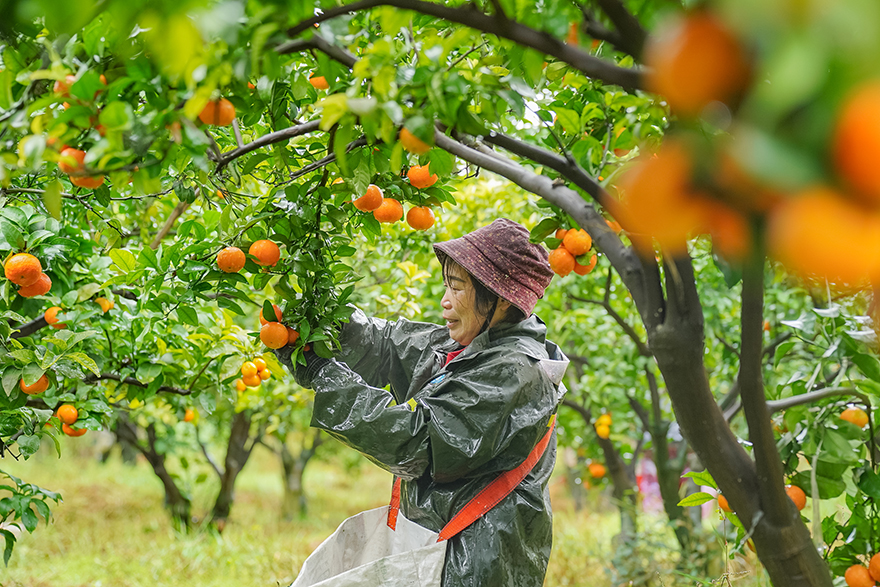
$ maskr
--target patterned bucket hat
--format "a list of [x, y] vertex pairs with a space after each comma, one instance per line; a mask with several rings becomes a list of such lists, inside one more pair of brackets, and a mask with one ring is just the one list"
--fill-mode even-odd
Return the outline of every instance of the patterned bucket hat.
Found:
[[502, 218], [459, 238], [435, 244], [433, 250], [442, 264], [446, 256], [464, 268], [472, 276], [492, 292], [522, 310], [527, 317], [531, 314], [538, 299], [542, 297], [553, 276], [548, 260], [548, 254], [544, 248], [529, 241], [529, 230], [512, 220]]

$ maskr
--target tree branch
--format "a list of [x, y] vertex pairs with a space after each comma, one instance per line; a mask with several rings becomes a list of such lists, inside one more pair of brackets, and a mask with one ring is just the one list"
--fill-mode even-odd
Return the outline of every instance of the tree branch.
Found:
[[202, 441], [199, 436], [197, 431], [196, 436], [197, 442], [200, 448], [208, 463], [211, 467], [217, 476], [222, 479], [223, 473], [216, 462], [210, 454], [207, 449], [206, 445]]
[[[111, 380], [119, 382], [141, 388], [148, 388], [150, 384], [145, 384], [134, 378], [130, 377], [123, 378], [118, 375], [107, 373], [103, 373], [98, 376], [91, 375], [85, 378], [86, 383], [104, 380]], [[169, 386], [162, 385], [155, 391], [160, 392], [166, 392], [184, 396], [191, 395], [192, 391]]]
[[642, 89], [643, 83], [641, 70], [620, 68], [592, 55], [588, 52], [576, 47], [571, 46], [545, 33], [511, 20], [498, 18], [481, 12], [471, 6], [456, 8], [421, 0], [361, 0], [356, 2], [331, 9], [299, 23], [288, 30], [288, 36], [294, 37], [317, 24], [343, 14], [364, 10], [379, 6], [391, 6], [406, 10], [411, 10], [452, 22], [506, 39], [523, 46], [532, 48], [565, 62], [592, 78], [618, 85], [628, 90]]
[[598, 5], [609, 18], [620, 33], [621, 44], [617, 46], [639, 60], [648, 35], [635, 16], [628, 11], [620, 0], [596, 0]]
[[28, 336], [36, 332], [42, 328], [48, 325], [43, 314], [40, 317], [35, 319], [20, 326], [17, 331], [11, 334], [10, 338], [16, 339]]
[[234, 149], [223, 154], [219, 159], [217, 163], [216, 174], [220, 171], [227, 165], [234, 160], [246, 154], [259, 149], [265, 146], [281, 142], [306, 134], [319, 130], [320, 121], [316, 120], [277, 131], [263, 136], [240, 148]]
[[583, 298], [573, 295], [569, 295], [570, 299], [584, 303], [598, 305], [604, 308], [609, 315], [613, 318], [624, 331], [628, 337], [632, 339], [638, 351], [641, 356], [649, 357], [653, 356], [649, 348], [646, 343], [642, 341], [632, 326], [628, 324], [618, 312], [612, 308], [609, 302], [605, 300], [596, 300]]
[[871, 405], [868, 397], [853, 388], [845, 387], [833, 387], [814, 391], [782, 399], [767, 402], [767, 407], [770, 413], [775, 413], [796, 406], [815, 402], [830, 397], [845, 395], [859, 398], [864, 405], [869, 406]]
[[358, 59], [343, 48], [329, 42], [316, 33], [309, 39], [299, 39], [286, 42], [276, 48], [276, 52], [280, 54], [287, 54], [315, 49], [320, 50], [334, 60], [350, 68], [352, 68]]
[[171, 229], [177, 220], [188, 208], [190, 204], [186, 201], [182, 201], [177, 204], [160, 231], [157, 234], [149, 246], [154, 250], [158, 248], [162, 241]]

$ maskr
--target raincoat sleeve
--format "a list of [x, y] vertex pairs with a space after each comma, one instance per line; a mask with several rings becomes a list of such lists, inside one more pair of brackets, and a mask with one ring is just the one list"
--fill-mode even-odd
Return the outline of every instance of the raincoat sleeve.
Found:
[[429, 384], [407, 402], [395, 405], [391, 394], [372, 385], [346, 365], [333, 360], [322, 368], [312, 380], [316, 395], [311, 425], [325, 430], [387, 470], [406, 479], [414, 479], [429, 471], [436, 482], [449, 482], [471, 475], [485, 475], [490, 472], [509, 470], [522, 462], [545, 430], [555, 403], [554, 387], [533, 359], [523, 355], [481, 353], [467, 361], [468, 365], [435, 384]]

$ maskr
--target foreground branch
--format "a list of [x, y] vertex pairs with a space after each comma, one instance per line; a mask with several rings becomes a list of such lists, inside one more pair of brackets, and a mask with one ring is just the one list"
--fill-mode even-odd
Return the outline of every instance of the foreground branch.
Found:
[[280, 130], [263, 136], [242, 147], [233, 150], [223, 154], [218, 160], [217, 165], [216, 172], [220, 171], [227, 165], [236, 159], [261, 148], [269, 145], [281, 142], [319, 130], [320, 124], [320, 120], [316, 120], [310, 122]]
[[[103, 373], [97, 377], [93, 375], [86, 378], [85, 382], [89, 383], [104, 380], [111, 380], [141, 388], [148, 388], [150, 384], [145, 384], [134, 378], [130, 377], [123, 378], [118, 375], [107, 373]], [[156, 392], [166, 392], [184, 396], [191, 395], [192, 391], [164, 385], [157, 388]]]

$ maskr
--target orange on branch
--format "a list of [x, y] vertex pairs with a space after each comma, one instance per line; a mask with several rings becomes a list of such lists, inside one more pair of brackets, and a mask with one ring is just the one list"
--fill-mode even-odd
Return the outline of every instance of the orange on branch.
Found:
[[771, 254], [791, 270], [808, 279], [814, 278], [825, 279], [838, 284], [861, 287], [880, 274], [880, 213], [866, 208], [828, 187], [816, 186], [784, 200], [770, 213], [767, 228], [768, 247]]
[[599, 424], [595, 426], [595, 430], [598, 437], [604, 439], [608, 439], [610, 436], [610, 425]]
[[600, 478], [604, 477], [607, 471], [605, 466], [600, 463], [591, 463], [588, 468], [590, 475], [594, 478]]
[[739, 212], [720, 202], [705, 198], [705, 230], [712, 236], [714, 248], [726, 259], [739, 261], [744, 260], [750, 251], [752, 238], [751, 229], [745, 217]]
[[191, 408], [186, 408], [185, 413], [183, 420], [185, 422], [192, 422], [195, 418], [195, 411]]
[[257, 264], [263, 266], [275, 266], [280, 258], [280, 250], [277, 244], [270, 240], [262, 239], [254, 242], [249, 249], [248, 254], [254, 257]]
[[264, 381], [270, 379], [271, 375], [270, 371], [266, 370], [262, 370], [258, 372], [258, 377], [259, 375], [260, 379]]
[[5, 277], [15, 284], [21, 286], [26, 287], [35, 284], [43, 273], [41, 264], [38, 258], [28, 253], [18, 253], [9, 258], [4, 267]]
[[28, 286], [21, 287], [18, 292], [22, 297], [29, 298], [41, 295], [44, 295], [50, 291], [52, 284], [51, 280], [45, 273], [41, 273], [36, 282]]
[[399, 139], [404, 149], [409, 152], [414, 154], [421, 155], [426, 154], [431, 149], [431, 145], [426, 143], [417, 137], [405, 127], [400, 130]]
[[[287, 327], [288, 339], [288, 344], [294, 344], [298, 340], [300, 335], [298, 331], [291, 327]], [[309, 350], [307, 347], [305, 350]], [[305, 346], [308, 347], [308, 345]]]
[[856, 564], [849, 567], [845, 572], [844, 576], [846, 584], [850, 587], [875, 587], [876, 584], [867, 567], [859, 564]]
[[36, 395], [45, 392], [49, 386], [49, 381], [48, 377], [45, 373], [35, 382], [29, 386], [25, 384], [24, 379], [20, 379], [20, 390], [24, 393], [30, 395]]
[[248, 387], [256, 387], [260, 385], [262, 380], [257, 373], [253, 375], [246, 376], [240, 379]]
[[880, 81], [873, 80], [858, 87], [847, 97], [839, 111], [833, 132], [831, 148], [832, 160], [838, 173], [848, 185], [854, 189], [856, 194], [865, 201], [875, 205], [880, 204], [880, 167], [876, 164], [880, 155]]
[[645, 49], [645, 63], [647, 67], [646, 84], [649, 91], [662, 95], [675, 113], [687, 116], [697, 116], [709, 102], [718, 101], [732, 105], [748, 84], [750, 76], [750, 64], [745, 50], [736, 36], [718, 17], [705, 10], [699, 10], [688, 15], [669, 21], [650, 38]]
[[78, 420], [78, 410], [73, 406], [69, 404], [62, 404], [57, 410], [57, 416], [64, 424], [71, 425]]
[[[252, 361], [257, 368], [258, 372], [260, 372], [268, 369], [268, 366], [265, 360], [261, 357], [257, 357]], [[279, 319], [280, 321], [280, 316]]]
[[[272, 305], [274, 311], [275, 317], [275, 322], [280, 322], [282, 319], [282, 313], [279, 307], [275, 304]], [[266, 319], [263, 314], [262, 308], [260, 311], [259, 318], [261, 326], [265, 324], [270, 321]], [[262, 363], [265, 365], [265, 362]], [[262, 359], [259, 360], [262, 361]]]
[[572, 229], [567, 232], [563, 239], [563, 246], [575, 257], [585, 254], [589, 251], [592, 245], [592, 239], [588, 233], [582, 229]]
[[556, 230], [555, 234], [555, 238], [561, 241], [563, 240], [568, 231], [569, 230], [564, 228], [560, 228]]
[[360, 197], [353, 201], [355, 208], [364, 212], [372, 212], [379, 208], [383, 202], [383, 193], [380, 187], [373, 184], [370, 184], [363, 196]]
[[570, 23], [568, 34], [566, 38], [566, 43], [570, 45], [578, 45], [579, 24], [576, 20]]
[[867, 425], [869, 420], [867, 413], [863, 409], [850, 407], [844, 410], [839, 417], [843, 420], [847, 421], [861, 428]]
[[606, 223], [610, 229], [614, 231], [618, 235], [622, 230], [621, 224], [616, 221], [606, 219]]
[[278, 322], [269, 322], [262, 326], [260, 332], [260, 338], [264, 345], [273, 349], [278, 349], [283, 347], [288, 344], [289, 338], [287, 327]]
[[439, 180], [437, 174], [430, 174], [429, 168], [429, 164], [424, 166], [413, 166], [408, 170], [407, 175], [411, 185], [419, 189], [424, 189], [430, 187]]
[[393, 223], [399, 221], [403, 216], [403, 205], [398, 201], [391, 198], [383, 198], [382, 204], [373, 212], [375, 219], [381, 223]]
[[85, 434], [88, 431], [85, 428], [75, 429], [68, 425], [67, 423], [62, 424], [62, 429], [63, 433], [71, 437], [79, 437]]
[[70, 176], [69, 178], [72, 184], [78, 187], [89, 189], [95, 189], [103, 185], [105, 178], [102, 174], [98, 176]]
[[880, 580], [880, 553], [876, 553], [870, 559], [868, 567], [869, 573], [874, 580], [876, 581]]
[[236, 247], [231, 246], [225, 248], [218, 253], [216, 261], [219, 269], [226, 273], [238, 273], [244, 266], [246, 261], [246, 257], [243, 251]]
[[575, 258], [575, 263], [574, 272], [578, 275], [582, 276], [590, 273], [595, 267], [598, 259], [596, 254], [593, 254], [588, 264], [582, 266]]
[[721, 509], [726, 512], [732, 513], [732, 510], [729, 505], [728, 500], [724, 496], [719, 494], [717, 498], [718, 504]]
[[328, 90], [330, 86], [325, 76], [313, 76], [309, 78], [309, 83], [315, 88], [319, 90]]
[[548, 261], [551, 268], [557, 275], [563, 277], [572, 272], [575, 268], [575, 260], [573, 255], [564, 247], [560, 246], [549, 253]]
[[603, 425], [610, 426], [612, 423], [612, 418], [610, 414], [606, 413], [599, 416], [596, 420], [596, 425]]
[[228, 126], [232, 124], [236, 114], [233, 104], [227, 98], [220, 98], [222, 99], [209, 101], [199, 115], [199, 119], [204, 123], [208, 125], [219, 126]]
[[785, 488], [786, 493], [795, 505], [799, 511], [803, 510], [806, 505], [806, 494], [800, 487], [793, 485], [787, 485]]
[[84, 165], [84, 161], [86, 154], [83, 150], [67, 147], [60, 152], [61, 158], [58, 164], [59, 169], [63, 172], [69, 174], [83, 171], [85, 167]]
[[107, 312], [115, 307], [115, 303], [112, 301], [102, 297], [100, 297], [95, 299], [95, 302], [98, 303], [101, 308], [103, 313], [107, 313]]
[[258, 369], [256, 364], [251, 361], [246, 361], [241, 365], [240, 371], [243, 377], [248, 377], [258, 374]]
[[44, 318], [47, 323], [56, 329], [62, 329], [67, 328], [67, 323], [58, 323], [58, 319], [57, 314], [63, 310], [60, 307], [54, 306], [47, 309], [44, 313]]
[[242, 392], [246, 390], [247, 386], [243, 379], [244, 378], [238, 378], [235, 383], [237, 391]]
[[64, 80], [56, 80], [53, 86], [53, 91], [57, 94], [64, 97], [69, 97], [69, 92], [70, 88], [76, 81], [76, 77], [71, 74], [67, 74]]
[[409, 226], [416, 230], [426, 230], [432, 227], [435, 221], [434, 213], [430, 207], [426, 206], [419, 207], [413, 207], [407, 212], [406, 221]]

